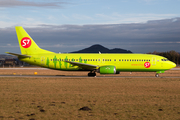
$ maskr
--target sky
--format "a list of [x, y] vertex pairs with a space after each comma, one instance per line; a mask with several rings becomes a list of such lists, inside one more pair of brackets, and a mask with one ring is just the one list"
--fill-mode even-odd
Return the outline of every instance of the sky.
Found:
[[180, 41], [180, 0], [106, 0], [50, 0], [0, 0], [0, 55], [7, 51], [12, 52], [20, 53], [14, 26], [23, 26], [29, 34], [41, 48], [56, 52], [70, 52], [79, 50], [95, 44], [100, 44], [110, 49], [115, 48], [120, 48], [130, 50], [136, 53], [144, 53], [156, 51], [163, 52], [174, 50], [180, 53], [180, 47], [179, 49]]

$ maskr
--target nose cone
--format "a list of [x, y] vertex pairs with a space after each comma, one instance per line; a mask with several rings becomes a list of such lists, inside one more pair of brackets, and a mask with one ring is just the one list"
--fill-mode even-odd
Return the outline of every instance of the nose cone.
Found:
[[176, 64], [173, 62], [172, 61], [170, 65], [171, 67], [172, 68], [176, 67]]

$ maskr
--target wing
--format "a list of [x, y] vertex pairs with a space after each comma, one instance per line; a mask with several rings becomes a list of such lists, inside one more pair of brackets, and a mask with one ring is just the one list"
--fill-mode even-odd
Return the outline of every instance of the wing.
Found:
[[64, 61], [71, 64], [74, 66], [77, 66], [85, 70], [93, 70], [98, 68], [98, 66], [89, 64], [82, 63], [69, 61]]
[[10, 54], [18, 57], [19, 58], [23, 58], [32, 57], [30, 56], [19, 54], [7, 52], [5, 53]]

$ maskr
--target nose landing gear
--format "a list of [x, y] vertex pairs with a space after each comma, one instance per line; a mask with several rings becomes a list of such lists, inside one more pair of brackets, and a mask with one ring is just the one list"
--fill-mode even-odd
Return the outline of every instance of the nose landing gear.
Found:
[[159, 74], [156, 74], [155, 77], [159, 77]]

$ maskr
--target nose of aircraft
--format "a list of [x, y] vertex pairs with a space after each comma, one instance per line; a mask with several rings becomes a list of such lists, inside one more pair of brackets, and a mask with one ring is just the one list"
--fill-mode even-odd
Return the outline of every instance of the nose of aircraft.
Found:
[[176, 67], [176, 64], [173, 62], [171, 62], [171, 66], [172, 68]]

